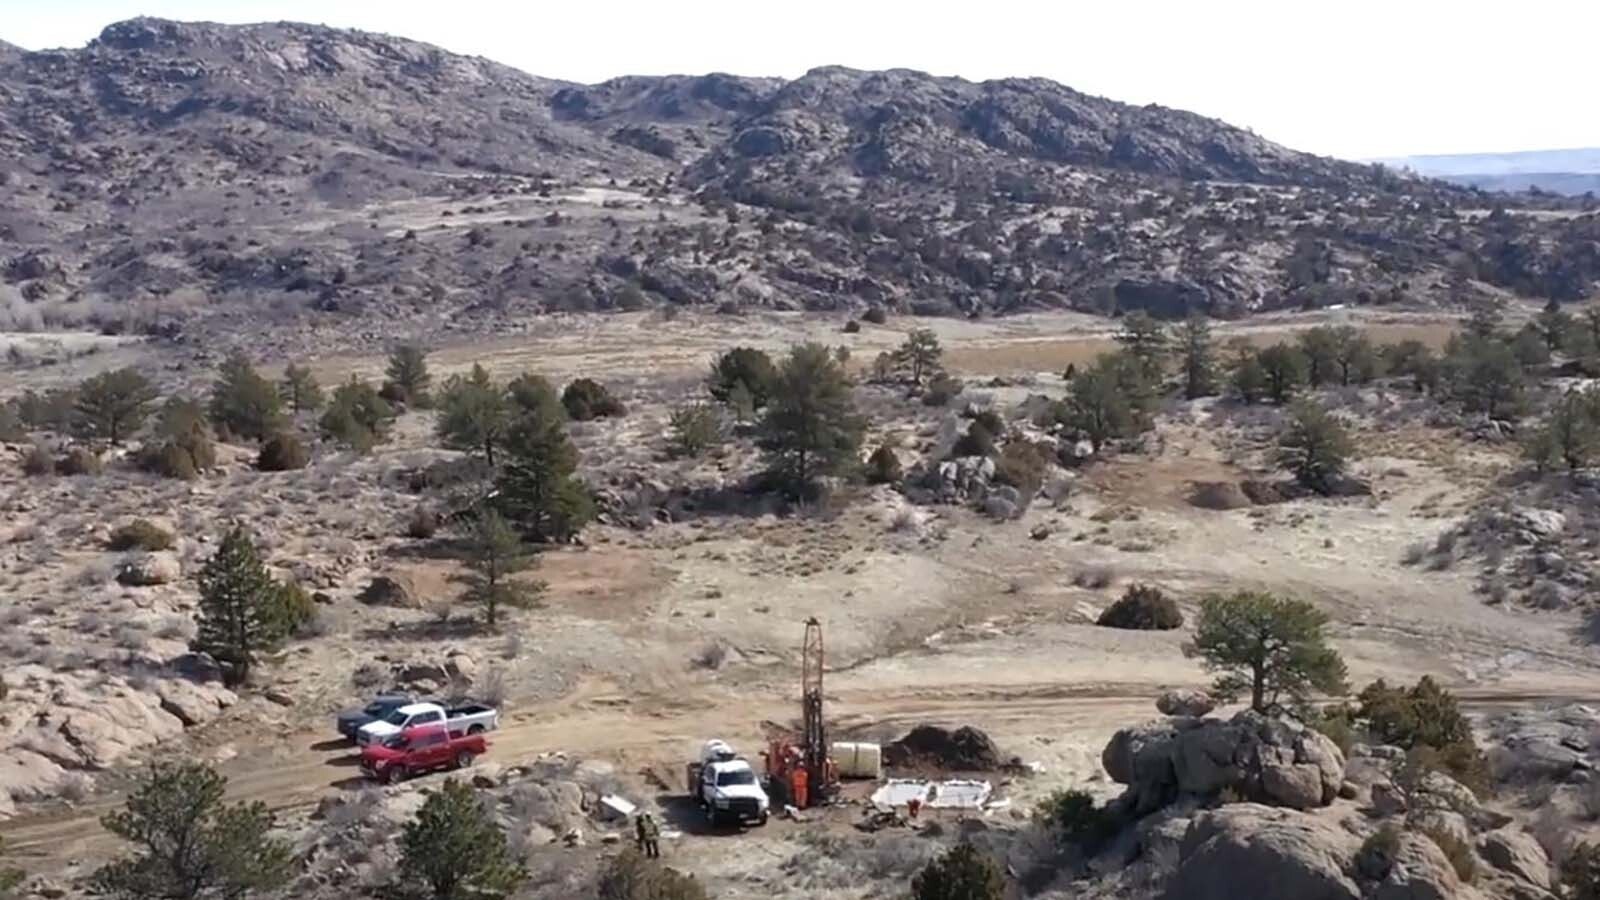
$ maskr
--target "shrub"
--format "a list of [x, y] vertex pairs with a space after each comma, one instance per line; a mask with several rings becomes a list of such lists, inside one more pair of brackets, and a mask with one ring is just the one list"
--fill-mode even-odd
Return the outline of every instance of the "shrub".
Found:
[[963, 843], [954, 847], [929, 863], [911, 882], [911, 893], [913, 900], [1002, 900], [1005, 893], [1005, 881], [999, 868], [991, 858], [970, 844]]
[[38, 477], [50, 474], [54, 468], [54, 461], [49, 451], [40, 445], [34, 444], [25, 455], [22, 462], [22, 470], [25, 475]]
[[1573, 846], [1560, 866], [1561, 880], [1567, 900], [1600, 900], [1600, 844], [1584, 842]]
[[709, 404], [695, 402], [675, 407], [669, 416], [670, 448], [673, 455], [684, 457], [696, 457], [721, 441], [721, 425], [716, 411]]
[[138, 459], [139, 466], [146, 471], [166, 477], [181, 480], [192, 480], [199, 477], [200, 468], [189, 449], [174, 440], [147, 447], [140, 455]]
[[707, 900], [708, 895], [699, 881], [648, 859], [636, 849], [627, 848], [610, 860], [600, 874], [596, 886], [596, 896], [601, 900]]
[[967, 432], [951, 447], [951, 457], [990, 456], [996, 452], [995, 437], [980, 421], [973, 421], [969, 426]]
[[1044, 476], [1050, 464], [1051, 454], [1042, 446], [1023, 439], [1013, 439], [1004, 446], [996, 462], [994, 481], [1016, 488], [1025, 504], [1037, 495], [1043, 484]]
[[277, 472], [304, 469], [310, 463], [310, 455], [300, 438], [292, 432], [278, 432], [270, 437], [261, 447], [257, 459], [257, 469], [267, 472]]
[[1344, 703], [1309, 712], [1302, 716], [1305, 725], [1327, 737], [1348, 756], [1357, 741], [1356, 711]]
[[58, 474], [69, 476], [84, 475], [97, 475], [103, 471], [104, 466], [100, 457], [85, 447], [71, 447], [55, 461], [55, 467]]
[[735, 347], [718, 357], [713, 364], [707, 383], [709, 392], [720, 402], [731, 403], [739, 386], [748, 394], [751, 412], [765, 406], [778, 376], [777, 368], [770, 356], [759, 348]]
[[1369, 880], [1378, 881], [1386, 878], [1392, 869], [1399, 851], [1401, 836], [1400, 830], [1390, 823], [1384, 826], [1366, 838], [1359, 849], [1356, 860], [1359, 872]]
[[1391, 688], [1382, 680], [1372, 683], [1359, 694], [1356, 715], [1364, 722], [1376, 741], [1400, 747], [1416, 754], [1418, 766], [1443, 772], [1475, 791], [1485, 790], [1489, 783], [1486, 761], [1476, 745], [1469, 721], [1461, 714], [1455, 697], [1426, 675], [1412, 688]]
[[1121, 598], [1104, 610], [1097, 622], [1101, 626], [1135, 630], [1172, 630], [1182, 626], [1184, 620], [1176, 602], [1162, 593], [1158, 588], [1141, 584], [1130, 585]]
[[139, 550], [148, 551], [162, 551], [172, 549], [175, 545], [175, 538], [173, 534], [145, 519], [137, 519], [114, 530], [108, 541], [109, 549], [119, 552]]
[[280, 582], [275, 585], [273, 602], [276, 616], [283, 634], [300, 637], [307, 636], [317, 619], [318, 613], [315, 602], [309, 594], [297, 582]]
[[944, 406], [964, 391], [964, 384], [960, 379], [941, 372], [933, 378], [925, 388], [922, 398], [923, 405], [934, 407]]
[[875, 325], [883, 325], [887, 322], [888, 314], [886, 308], [876, 304], [869, 307], [866, 312], [861, 316], [862, 320]]
[[894, 449], [886, 443], [879, 446], [868, 458], [865, 469], [866, 478], [870, 484], [898, 484], [904, 476], [902, 465]]
[[859, 333], [861, 330], [861, 325], [859, 321], [855, 319], [850, 319], [845, 324], [843, 328], [844, 333], [850, 334]]
[[436, 511], [424, 505], [417, 505], [406, 519], [406, 533], [409, 537], [420, 540], [431, 539], [437, 532], [441, 524], [440, 517]]
[[606, 387], [593, 379], [580, 378], [568, 384], [562, 394], [561, 401], [569, 417], [576, 421], [586, 421], [598, 418], [620, 416], [625, 414], [625, 406], [611, 394]]
[[525, 866], [511, 852], [504, 831], [493, 814], [468, 783], [451, 779], [429, 796], [412, 821], [406, 824], [400, 839], [400, 868], [407, 883], [430, 890], [434, 897], [491, 899], [511, 895], [527, 877]]
[[1116, 835], [1120, 824], [1109, 810], [1097, 807], [1092, 795], [1080, 790], [1057, 790], [1039, 802], [1034, 813], [1035, 821], [1054, 831], [1060, 843], [1079, 847], [1091, 855]]
[[12, 403], [0, 403], [0, 443], [22, 443], [28, 439], [27, 430]]

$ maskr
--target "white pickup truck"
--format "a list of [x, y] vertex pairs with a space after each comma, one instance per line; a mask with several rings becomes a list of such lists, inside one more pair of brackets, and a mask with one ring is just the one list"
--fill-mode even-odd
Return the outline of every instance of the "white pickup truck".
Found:
[[719, 740], [711, 740], [703, 747], [700, 761], [690, 763], [687, 768], [688, 789], [694, 800], [701, 805], [708, 823], [714, 826], [725, 821], [766, 825], [770, 814], [770, 800], [753, 768], [748, 761], [738, 757], [729, 745]]
[[421, 726], [443, 725], [451, 736], [477, 734], [496, 729], [499, 723], [499, 712], [492, 707], [479, 704], [447, 708], [437, 703], [417, 702], [398, 707], [384, 717], [361, 726], [356, 733], [356, 743], [364, 747], [375, 743], [379, 744], [409, 729]]

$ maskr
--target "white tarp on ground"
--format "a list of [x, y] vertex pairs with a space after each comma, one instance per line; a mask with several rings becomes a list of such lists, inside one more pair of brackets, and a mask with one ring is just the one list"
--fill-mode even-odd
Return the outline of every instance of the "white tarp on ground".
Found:
[[879, 809], [889, 810], [905, 806], [914, 798], [930, 808], [953, 809], [980, 809], [987, 801], [992, 791], [992, 785], [986, 781], [955, 780], [935, 781], [908, 779], [890, 779], [873, 793], [870, 799], [872, 804]]

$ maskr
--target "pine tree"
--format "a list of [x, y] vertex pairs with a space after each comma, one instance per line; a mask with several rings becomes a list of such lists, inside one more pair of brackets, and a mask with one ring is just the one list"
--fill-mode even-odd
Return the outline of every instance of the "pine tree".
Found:
[[502, 828], [469, 785], [451, 778], [426, 800], [414, 819], [405, 825], [400, 841], [400, 870], [405, 879], [430, 891], [434, 900], [496, 900], [512, 894], [528, 874], [512, 853]]
[[816, 477], [841, 472], [858, 464], [860, 446], [865, 430], [865, 420], [857, 414], [848, 377], [824, 345], [809, 343], [793, 347], [779, 371], [761, 423], [758, 444], [767, 454], [770, 474], [790, 493], [798, 496], [811, 488]]
[[763, 350], [746, 347], [735, 347], [718, 357], [713, 364], [707, 383], [710, 393], [720, 402], [728, 403], [735, 386], [742, 384], [751, 397], [751, 410], [760, 410], [765, 406], [777, 376], [777, 369], [772, 360]]
[[495, 463], [497, 450], [503, 445], [512, 422], [512, 402], [508, 391], [492, 382], [488, 373], [481, 365], [475, 365], [468, 376], [453, 375], [446, 381], [438, 403], [437, 434], [444, 446], [452, 449], [480, 453], [491, 468]]
[[1573, 318], [1562, 307], [1559, 301], [1551, 299], [1537, 316], [1535, 328], [1550, 352], [1560, 351], [1566, 344], [1568, 335], [1575, 325]]
[[1278, 458], [1280, 466], [1291, 472], [1301, 484], [1320, 493], [1329, 492], [1333, 479], [1342, 473], [1354, 448], [1349, 435], [1344, 426], [1323, 407], [1311, 401], [1301, 401], [1291, 408], [1289, 422], [1278, 439]]
[[528, 538], [537, 541], [568, 541], [593, 517], [593, 502], [586, 488], [575, 476], [579, 455], [565, 433], [560, 412], [548, 409], [524, 413], [510, 431], [500, 471], [496, 479], [495, 507]]
[[1139, 363], [1144, 380], [1153, 388], [1160, 385], [1165, 378], [1167, 361], [1171, 347], [1171, 339], [1166, 327], [1142, 310], [1126, 314], [1114, 339]]
[[425, 409], [431, 399], [429, 392], [432, 380], [426, 361], [426, 352], [419, 346], [408, 344], [397, 347], [391, 354], [386, 371], [386, 382], [382, 388], [386, 400]]
[[1256, 358], [1263, 375], [1266, 395], [1275, 403], [1280, 405], [1286, 403], [1306, 380], [1307, 363], [1305, 355], [1295, 348], [1282, 344], [1276, 344], [1260, 351]]
[[223, 437], [231, 436], [260, 441], [281, 429], [283, 422], [280, 398], [274, 385], [255, 370], [248, 357], [236, 351], [221, 366], [218, 379], [213, 386], [209, 410], [211, 422], [226, 432]]
[[498, 623], [498, 613], [503, 608], [525, 609], [536, 604], [545, 587], [542, 583], [513, 580], [512, 576], [530, 568], [536, 559], [525, 547], [521, 537], [500, 513], [491, 508], [479, 509], [466, 532], [467, 566], [470, 573], [463, 579], [467, 585], [465, 599], [483, 607], [486, 625], [493, 629]]
[[925, 381], [940, 372], [943, 351], [935, 333], [929, 329], [915, 329], [909, 333], [906, 339], [894, 354], [896, 368], [915, 389], [920, 389]]
[[226, 535], [199, 575], [200, 597], [197, 634], [192, 647], [227, 664], [230, 683], [240, 683], [246, 679], [258, 653], [273, 648], [284, 637], [278, 602], [277, 586], [267, 571], [251, 538], [242, 525], [235, 525]]
[[735, 422], [742, 425], [753, 420], [756, 412], [756, 405], [754, 396], [748, 387], [744, 382], [738, 381], [729, 389], [726, 403], [733, 415]]
[[122, 368], [91, 377], [82, 382], [77, 390], [74, 408], [74, 419], [79, 433], [86, 437], [107, 440], [114, 445], [119, 445], [125, 437], [142, 424], [156, 395], [154, 388], [142, 374], [131, 368]]
[[1279, 709], [1284, 698], [1294, 705], [1303, 704], [1313, 690], [1332, 695], [1344, 692], [1346, 667], [1337, 653], [1327, 645], [1324, 630], [1328, 618], [1309, 603], [1262, 593], [1242, 592], [1229, 596], [1211, 596], [1202, 602], [1194, 645], [1208, 669], [1222, 673], [1213, 687], [1215, 695], [1226, 702], [1248, 692], [1253, 710], [1266, 713]]
[[1574, 389], [1565, 393], [1547, 417], [1533, 432], [1525, 446], [1526, 453], [1540, 471], [1563, 465], [1572, 471], [1589, 467], [1600, 453], [1600, 395]]
[[286, 368], [278, 389], [280, 398], [295, 413], [314, 411], [321, 408], [325, 400], [320, 384], [309, 368], [290, 363]]
[[90, 879], [95, 894], [135, 900], [243, 900], [254, 895], [275, 893], [291, 882], [295, 862], [288, 842], [270, 836], [276, 820], [263, 803], [224, 805], [226, 779], [202, 763], [155, 764], [142, 776], [121, 811], [108, 814], [101, 821], [106, 830], [135, 845], [137, 855], [116, 861], [96, 871]]
[[1339, 337], [1334, 326], [1320, 325], [1300, 333], [1297, 341], [1299, 353], [1303, 361], [1304, 379], [1311, 387], [1321, 387], [1336, 377]]
[[1182, 355], [1182, 366], [1186, 398], [1192, 400], [1216, 393], [1216, 370], [1212, 336], [1208, 318], [1198, 313], [1189, 317], [1180, 328], [1178, 337]]

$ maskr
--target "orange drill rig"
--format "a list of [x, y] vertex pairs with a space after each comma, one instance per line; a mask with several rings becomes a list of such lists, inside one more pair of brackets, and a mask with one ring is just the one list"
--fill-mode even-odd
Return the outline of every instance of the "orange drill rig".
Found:
[[764, 757], [769, 786], [775, 804], [785, 803], [801, 810], [826, 803], [837, 794], [839, 782], [837, 766], [830, 756], [824, 721], [823, 676], [825, 656], [821, 623], [814, 617], [806, 621], [802, 666], [802, 730], [798, 740], [786, 737], [772, 740]]

